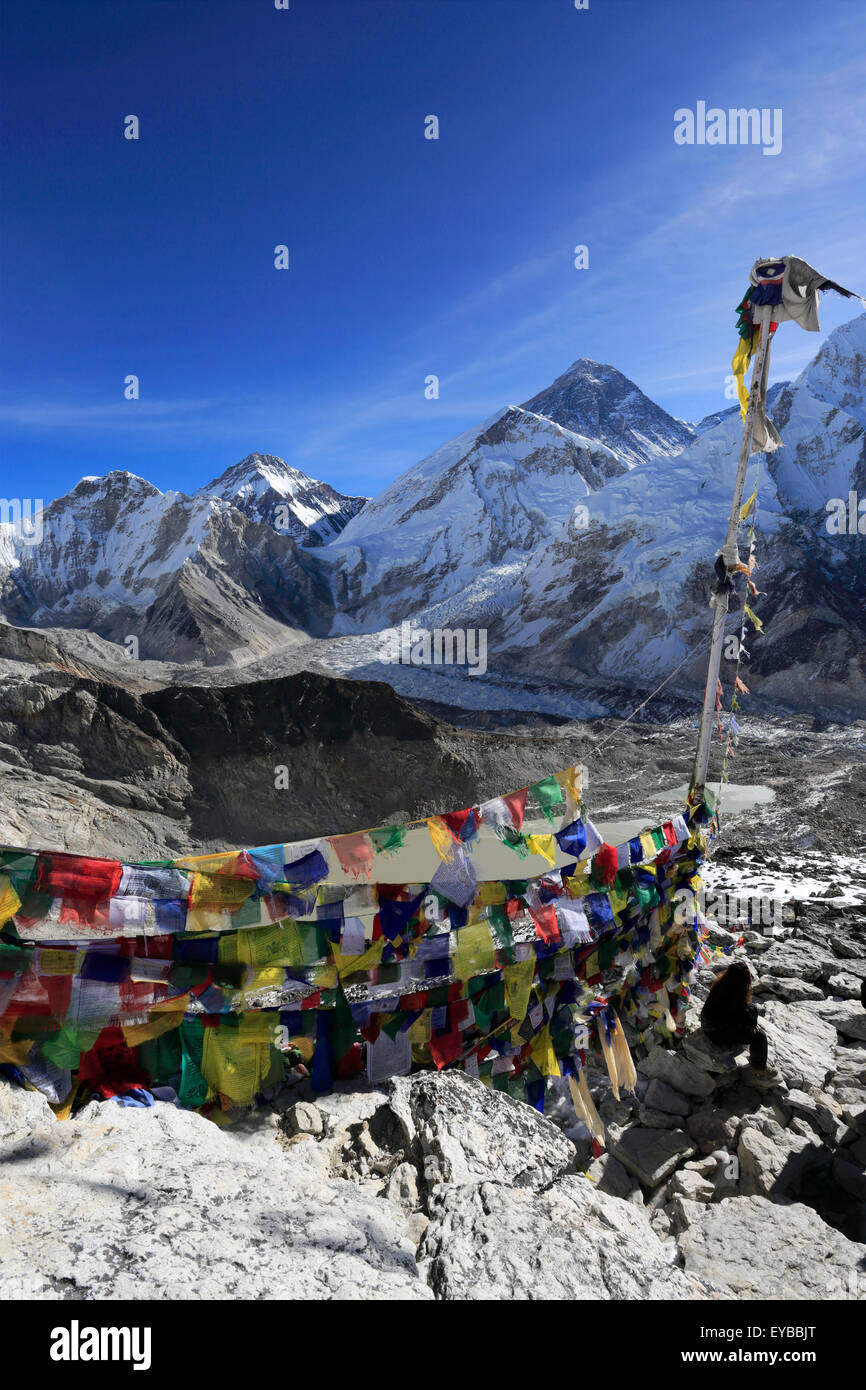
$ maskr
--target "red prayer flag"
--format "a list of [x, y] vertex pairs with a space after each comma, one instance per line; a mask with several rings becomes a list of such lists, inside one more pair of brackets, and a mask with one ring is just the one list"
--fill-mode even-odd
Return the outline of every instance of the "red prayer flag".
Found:
[[467, 819], [472, 815], [471, 808], [441, 815], [440, 819], [444, 821], [454, 836], [458, 839]]
[[92, 859], [64, 853], [39, 854], [38, 858], [35, 891], [53, 896], [98, 901], [113, 897], [121, 882], [123, 867], [119, 861]]
[[429, 1046], [431, 1056], [438, 1070], [447, 1064], [456, 1061], [461, 1054], [462, 1046], [462, 1036], [460, 1030], [455, 1027], [451, 1031], [438, 1037], [431, 1035]]
[[560, 939], [560, 934], [555, 909], [552, 903], [528, 908], [535, 924], [537, 936], [547, 944], [552, 944]]
[[523, 790], [507, 795], [502, 798], [511, 813], [514, 828], [520, 830], [523, 824], [528, 788], [524, 788]]
[[592, 871], [597, 881], [609, 885], [613, 885], [617, 871], [617, 851], [615, 847], [603, 843], [596, 852], [592, 861]]
[[421, 991], [413, 994], [401, 996], [399, 1003], [399, 1008], [404, 1011], [409, 1012], [415, 1012], [423, 1010], [427, 1005], [429, 991]]

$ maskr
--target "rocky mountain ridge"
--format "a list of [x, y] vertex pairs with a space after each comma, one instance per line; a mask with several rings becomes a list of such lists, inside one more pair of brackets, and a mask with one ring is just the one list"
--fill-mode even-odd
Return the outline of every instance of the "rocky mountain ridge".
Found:
[[549, 386], [524, 403], [522, 409], [545, 417], [581, 436], [599, 441], [612, 451], [626, 467], [633, 467], [654, 457], [671, 457], [694, 441], [698, 427], [672, 417], [648, 397], [628, 378], [614, 367], [581, 357]]
[[228, 685], [182, 685], [142, 676], [149, 663], [106, 664], [98, 644], [84, 655], [60, 644], [49, 634], [0, 626], [0, 843], [142, 858], [269, 842], [425, 815], [497, 792], [534, 770], [539, 777], [574, 760], [579, 738], [488, 734], [454, 728], [403, 699], [384, 683], [360, 682], [304, 671], [286, 678]]
[[83, 479], [67, 496], [51, 503], [41, 515], [43, 541], [34, 545], [12, 538], [8, 524], [0, 538], [0, 607], [7, 621], [18, 626], [84, 628], [121, 646], [133, 638], [135, 656], [187, 661], [229, 660], [236, 653], [260, 653], [291, 640], [293, 632], [324, 635], [330, 624], [330, 597], [311, 553], [293, 538], [213, 495], [165, 493], [129, 472], [115, 471], [100, 479]]
[[[431, 454], [370, 500], [343, 497], [270, 456], [251, 455], [191, 498], [160, 491], [127, 473], [87, 480], [44, 510], [42, 544], [26, 545], [0, 526], [0, 614], [16, 626], [84, 629], [164, 664], [201, 663], [216, 670], [254, 666], [257, 677], [280, 676], [304, 667], [392, 683], [402, 694], [460, 708], [513, 706], [581, 718], [619, 705], [677, 672], [672, 690], [692, 698], [701, 685], [711, 568], [728, 509], [741, 428], [735, 408], [692, 427], [664, 413], [614, 368], [582, 359], [524, 406], [508, 406]], [[748, 679], [761, 708], [824, 709], [834, 717], [855, 718], [866, 709], [864, 536], [830, 533], [826, 503], [866, 493], [866, 314], [836, 329], [795, 382], [774, 388], [774, 414], [785, 444], [760, 470], [756, 520], [762, 596], [756, 605], [767, 632], [749, 647]], [[464, 670], [387, 665], [381, 654], [390, 632], [406, 620], [417, 628], [484, 629], [488, 656], [483, 684]]]
[[[271, 455], [252, 454], [189, 497], [161, 490], [123, 470], [81, 480], [69, 494], [52, 502], [41, 514], [42, 541], [33, 545], [0, 522], [0, 616], [18, 626], [82, 628], [118, 644], [135, 637], [139, 656], [169, 662], [240, 663], [295, 644], [297, 637], [320, 639], [358, 624], [352, 615], [353, 577], [334, 543], [397, 524], [403, 552], [416, 557], [436, 512], [443, 535], [466, 508], [461, 489], [469, 479], [474, 535], [468, 544], [463, 526], [457, 547], [429, 555], [423, 574], [412, 562], [402, 571], [389, 554], [390, 576], [380, 576], [385, 597], [403, 585], [422, 593], [429, 583], [460, 591], [466, 565], [496, 567], [515, 552], [524, 557], [548, 529], [547, 510], [564, 521], [576, 499], [659, 450], [681, 448], [690, 431], [659, 409], [614, 369], [582, 360], [553, 387], [548, 407], [565, 421], [586, 421], [614, 442], [616, 450], [551, 419], [512, 405], [409, 471], [421, 481], [416, 489], [399, 480], [396, 516], [387, 490], [375, 500], [344, 496]], [[426, 491], [426, 480], [444, 470], [451, 472], [435, 503]]]
[[[564, 496], [547, 498], [536, 534], [521, 551], [519, 529], [510, 528], [511, 514], [499, 512], [496, 533], [501, 563], [478, 561], [478, 517], [487, 513], [464, 489], [460, 506], [438, 521], [437, 510], [449, 472], [446, 450], [438, 467], [429, 467], [405, 525], [393, 507], [377, 528], [377, 501], [357, 518], [327, 553], [343, 556], [340, 569], [354, 621], [342, 663], [339, 651], [328, 653], [331, 668], [357, 674], [376, 661], [377, 631], [400, 616], [420, 628], [480, 625], [488, 631], [488, 685], [518, 669], [539, 685], [572, 685], [577, 716], [583, 692], [603, 685], [645, 693], [677, 671], [676, 689], [696, 695], [703, 682], [713, 557], [723, 539], [741, 438], [740, 414], [733, 410], [678, 453], [652, 458], [607, 478], [601, 487], [583, 489], [576, 509], [568, 511]], [[866, 314], [831, 333], [808, 368], [776, 394], [774, 416], [785, 445], [763, 463], [752, 459], [746, 496], [757, 483], [756, 536], [760, 595], [752, 603], [766, 632], [747, 643], [744, 677], [763, 708], [823, 709], [840, 718], [858, 717], [866, 708], [866, 537], [855, 529], [836, 534], [827, 526], [830, 500], [866, 496]], [[406, 693], [428, 694], [438, 687], [440, 672], [399, 672], [400, 688]], [[430, 512], [423, 550], [413, 562], [407, 536]], [[410, 471], [378, 501], [415, 486], [419, 474]], [[737, 632], [743, 581], [728, 624]], [[729, 662], [722, 680], [734, 680]]]
[[198, 490], [197, 496], [221, 498], [254, 520], [265, 523], [303, 545], [319, 546], [336, 537], [369, 500], [363, 497], [349, 497], [337, 492], [327, 483], [312, 479], [277, 456], [253, 453]]

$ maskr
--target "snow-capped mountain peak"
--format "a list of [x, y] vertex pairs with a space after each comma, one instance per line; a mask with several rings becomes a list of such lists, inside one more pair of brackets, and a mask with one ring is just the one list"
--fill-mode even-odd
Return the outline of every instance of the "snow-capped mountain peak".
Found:
[[252, 453], [198, 491], [197, 495], [216, 496], [238, 508], [253, 520], [262, 521], [304, 545], [320, 545], [338, 536], [349, 520], [361, 510], [367, 498], [342, 495], [328, 484], [312, 478], [275, 455]]
[[229, 468], [221, 475], [199, 490], [203, 493], [225, 497], [233, 488], [238, 493], [261, 495], [269, 488], [287, 497], [292, 497], [305, 486], [316, 481], [291, 466], [277, 455], [252, 453]]
[[401, 617], [411, 612], [486, 608], [489, 600], [500, 606], [540, 546], [563, 540], [581, 501], [648, 459], [670, 459], [695, 439], [695, 431], [668, 415], [616, 369], [581, 357], [547, 389], [522, 406], [509, 404], [411, 467], [366, 506], [325, 553], [340, 568], [335, 577], [340, 609], [335, 631], [369, 630], [377, 622], [387, 623], [399, 587]]
[[674, 456], [695, 439], [694, 427], [671, 416], [648, 397], [627, 377], [615, 367], [583, 357], [578, 359], [548, 387], [523, 404], [524, 409], [546, 417], [573, 432], [600, 442], [612, 450], [626, 467], [632, 467], [654, 457]]
[[[313, 637], [308, 659], [425, 694], [441, 689], [440, 672], [382, 664], [379, 637], [401, 623], [488, 630], [488, 673], [482, 702], [544, 700], [555, 685], [555, 713], [577, 708], [590, 688], [650, 688], [695, 652], [677, 679], [700, 685], [713, 557], [723, 538], [742, 429], [736, 404], [705, 419], [697, 429], [667, 414], [615, 368], [582, 357], [527, 405], [506, 405], [409, 468], [371, 502], [345, 497], [273, 455], [252, 453], [191, 497], [162, 491], [128, 471], [83, 478], [69, 494], [44, 508], [40, 543], [25, 540], [0, 519], [0, 615], [20, 626], [81, 627], [119, 642], [138, 635], [142, 654], [175, 661], [270, 660]], [[832, 333], [797, 380], [772, 387], [768, 398], [784, 447], [750, 467], [749, 488], [760, 471], [757, 519], [761, 593], [755, 602], [766, 631], [752, 652], [748, 683], [771, 699], [863, 709], [866, 591], [865, 542], [856, 522], [838, 535], [827, 528], [828, 505], [866, 494], [866, 318], [865, 314]], [[466, 681], [455, 674], [451, 696], [459, 704]]]
[[825, 341], [811, 362], [803, 369], [795, 384], [798, 388], [805, 388], [815, 400], [825, 402], [844, 411], [866, 428], [866, 314], [862, 314], [838, 327]]
[[0, 612], [14, 625], [83, 628], [120, 643], [135, 636], [140, 654], [168, 661], [227, 658], [235, 651], [263, 651], [283, 641], [291, 630], [325, 630], [327, 597], [317, 571], [291, 534], [278, 534], [256, 517], [253, 497], [248, 512], [205, 489], [191, 496], [172, 490], [165, 492], [129, 471], [113, 470], [103, 477], [87, 477], [43, 510], [37, 537], [0, 524]]

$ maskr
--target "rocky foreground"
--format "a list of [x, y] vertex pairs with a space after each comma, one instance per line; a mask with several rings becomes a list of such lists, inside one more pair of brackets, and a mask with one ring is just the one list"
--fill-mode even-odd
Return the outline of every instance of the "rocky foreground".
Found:
[[[592, 1089], [607, 1131], [607, 1152], [592, 1161], [587, 1132], [569, 1108], [566, 1088], [554, 1082], [546, 1116], [455, 1071], [392, 1080], [386, 1091], [351, 1087], [314, 1100], [303, 1081], [228, 1130], [165, 1103], [143, 1111], [92, 1102], [70, 1121], [58, 1123], [43, 1096], [0, 1082], [0, 1296], [7, 1299], [541, 1299], [866, 1299], [866, 1015], [857, 997], [866, 962], [856, 927], [835, 921], [824, 929], [802, 925], [782, 941], [746, 934], [779, 1083], [769, 1090], [741, 1059], [712, 1052], [699, 1032], [697, 1008], [682, 1043], [635, 1048], [639, 1076], [635, 1096], [614, 1100], [605, 1074], [592, 1067]], [[706, 967], [697, 988], [702, 995], [713, 972]]]
[[[860, 870], [866, 848], [864, 727], [753, 719], [737, 753], [737, 783], [761, 783], [772, 798], [738, 812], [731, 787], [710, 876], [715, 891], [757, 894], [785, 916], [781, 937], [712, 925], [712, 940], [749, 958], [780, 1082], [767, 1091], [739, 1059], [710, 1053], [698, 1034], [699, 1007], [722, 957], [701, 972], [687, 1037], [674, 1048], [635, 1046], [637, 1094], [615, 1101], [605, 1072], [590, 1064], [590, 1085], [607, 1130], [607, 1152], [595, 1161], [564, 1086], [551, 1086], [546, 1117], [453, 1072], [396, 1081], [388, 1092], [356, 1089], [316, 1098], [301, 1084], [229, 1130], [164, 1104], [143, 1112], [95, 1103], [59, 1124], [43, 1098], [0, 1080], [0, 1295], [10, 1298], [468, 1298], [849, 1299], [866, 1297], [866, 1014], [858, 999], [866, 968], [866, 922]], [[590, 807], [597, 820], [657, 822], [660, 792], [687, 783], [695, 733], [673, 708], [670, 722], [641, 728], [612, 722], [484, 732], [450, 726], [383, 688], [312, 675], [223, 689], [178, 687], [108, 674], [99, 651], [74, 654], [45, 634], [0, 629], [0, 841], [136, 857], [271, 841], [275, 825], [287, 836], [403, 819], [496, 793], [578, 759], [590, 764]], [[279, 763], [290, 769], [290, 790], [276, 792], [272, 770]]]

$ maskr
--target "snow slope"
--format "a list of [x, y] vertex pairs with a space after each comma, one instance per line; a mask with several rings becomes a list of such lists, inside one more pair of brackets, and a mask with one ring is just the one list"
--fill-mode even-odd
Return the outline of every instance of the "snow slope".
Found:
[[141, 654], [165, 661], [227, 658], [232, 652], [262, 652], [285, 640], [293, 631], [324, 631], [327, 596], [316, 568], [296, 542], [213, 496], [164, 492], [129, 472], [115, 470], [102, 478], [87, 478], [43, 511], [41, 543], [32, 545], [6, 528], [0, 551], [0, 613], [16, 626], [84, 628], [119, 643], [136, 636]]
[[[0, 616], [17, 625], [79, 627], [116, 641], [139, 635], [143, 655], [166, 661], [255, 661], [258, 675], [303, 645], [304, 659], [328, 669], [391, 681], [403, 691], [480, 709], [498, 703], [524, 709], [555, 688], [551, 711], [597, 709], [600, 691], [648, 690], [684, 663], [671, 690], [690, 690], [702, 680], [712, 561], [723, 539], [741, 435], [736, 408], [691, 426], [669, 416], [612, 367], [582, 359], [524, 406], [507, 406], [429, 455], [369, 501], [345, 497], [272, 456], [253, 454], [191, 497], [160, 490], [126, 472], [88, 479], [44, 510], [42, 544], [30, 546], [0, 525]], [[827, 501], [866, 493], [866, 314], [831, 334], [799, 378], [773, 391], [770, 407], [784, 446], [762, 463], [758, 505], [759, 613], [767, 631], [749, 643], [748, 682], [775, 701], [844, 714], [866, 703], [866, 537], [828, 533]], [[488, 633], [487, 674], [387, 664], [383, 634], [406, 619], [418, 627], [483, 627]]]
[[[617, 467], [600, 483], [569, 463], [564, 443], [535, 455], [529, 448], [528, 412], [498, 416], [518, 437], [489, 443], [490, 423], [475, 439], [468, 433], [400, 479], [349, 526], [328, 554], [341, 555], [342, 573], [336, 577], [339, 614], [332, 633], [368, 632], [373, 633], [409, 615], [419, 627], [487, 625], [491, 682], [522, 670], [534, 684], [545, 677], [559, 686], [571, 681], [578, 696], [597, 682], [648, 689], [686, 660], [674, 689], [695, 687], [703, 678], [712, 561], [724, 538], [741, 435], [739, 412], [725, 413], [684, 449], [648, 457], [636, 468]], [[746, 674], [773, 700], [848, 712], [866, 702], [866, 541], [858, 535], [831, 536], [826, 529], [826, 501], [855, 491], [866, 498], [866, 314], [835, 330], [796, 381], [777, 390], [772, 412], [785, 446], [761, 464], [758, 505], [759, 609], [767, 631], [747, 643]], [[400, 689], [435, 690], [441, 672], [399, 671]], [[480, 485], [494, 468], [504, 481], [498, 496]], [[758, 461], [752, 458], [747, 494], [751, 492]], [[582, 509], [583, 526], [574, 524], [574, 505]], [[361, 667], [356, 644], [350, 671]]]
[[368, 631], [413, 614], [499, 610], [517, 590], [531, 556], [584, 523], [583, 501], [648, 459], [670, 459], [694, 438], [694, 430], [667, 415], [617, 370], [582, 358], [525, 407], [510, 405], [456, 438], [407, 471], [364, 508], [328, 548], [327, 559], [335, 563], [335, 634]]
[[220, 498], [236, 507], [254, 520], [263, 521], [305, 545], [321, 545], [339, 535], [347, 522], [361, 510], [367, 498], [349, 497], [335, 491], [329, 484], [312, 479], [277, 456], [253, 453], [198, 491], [197, 496]]

